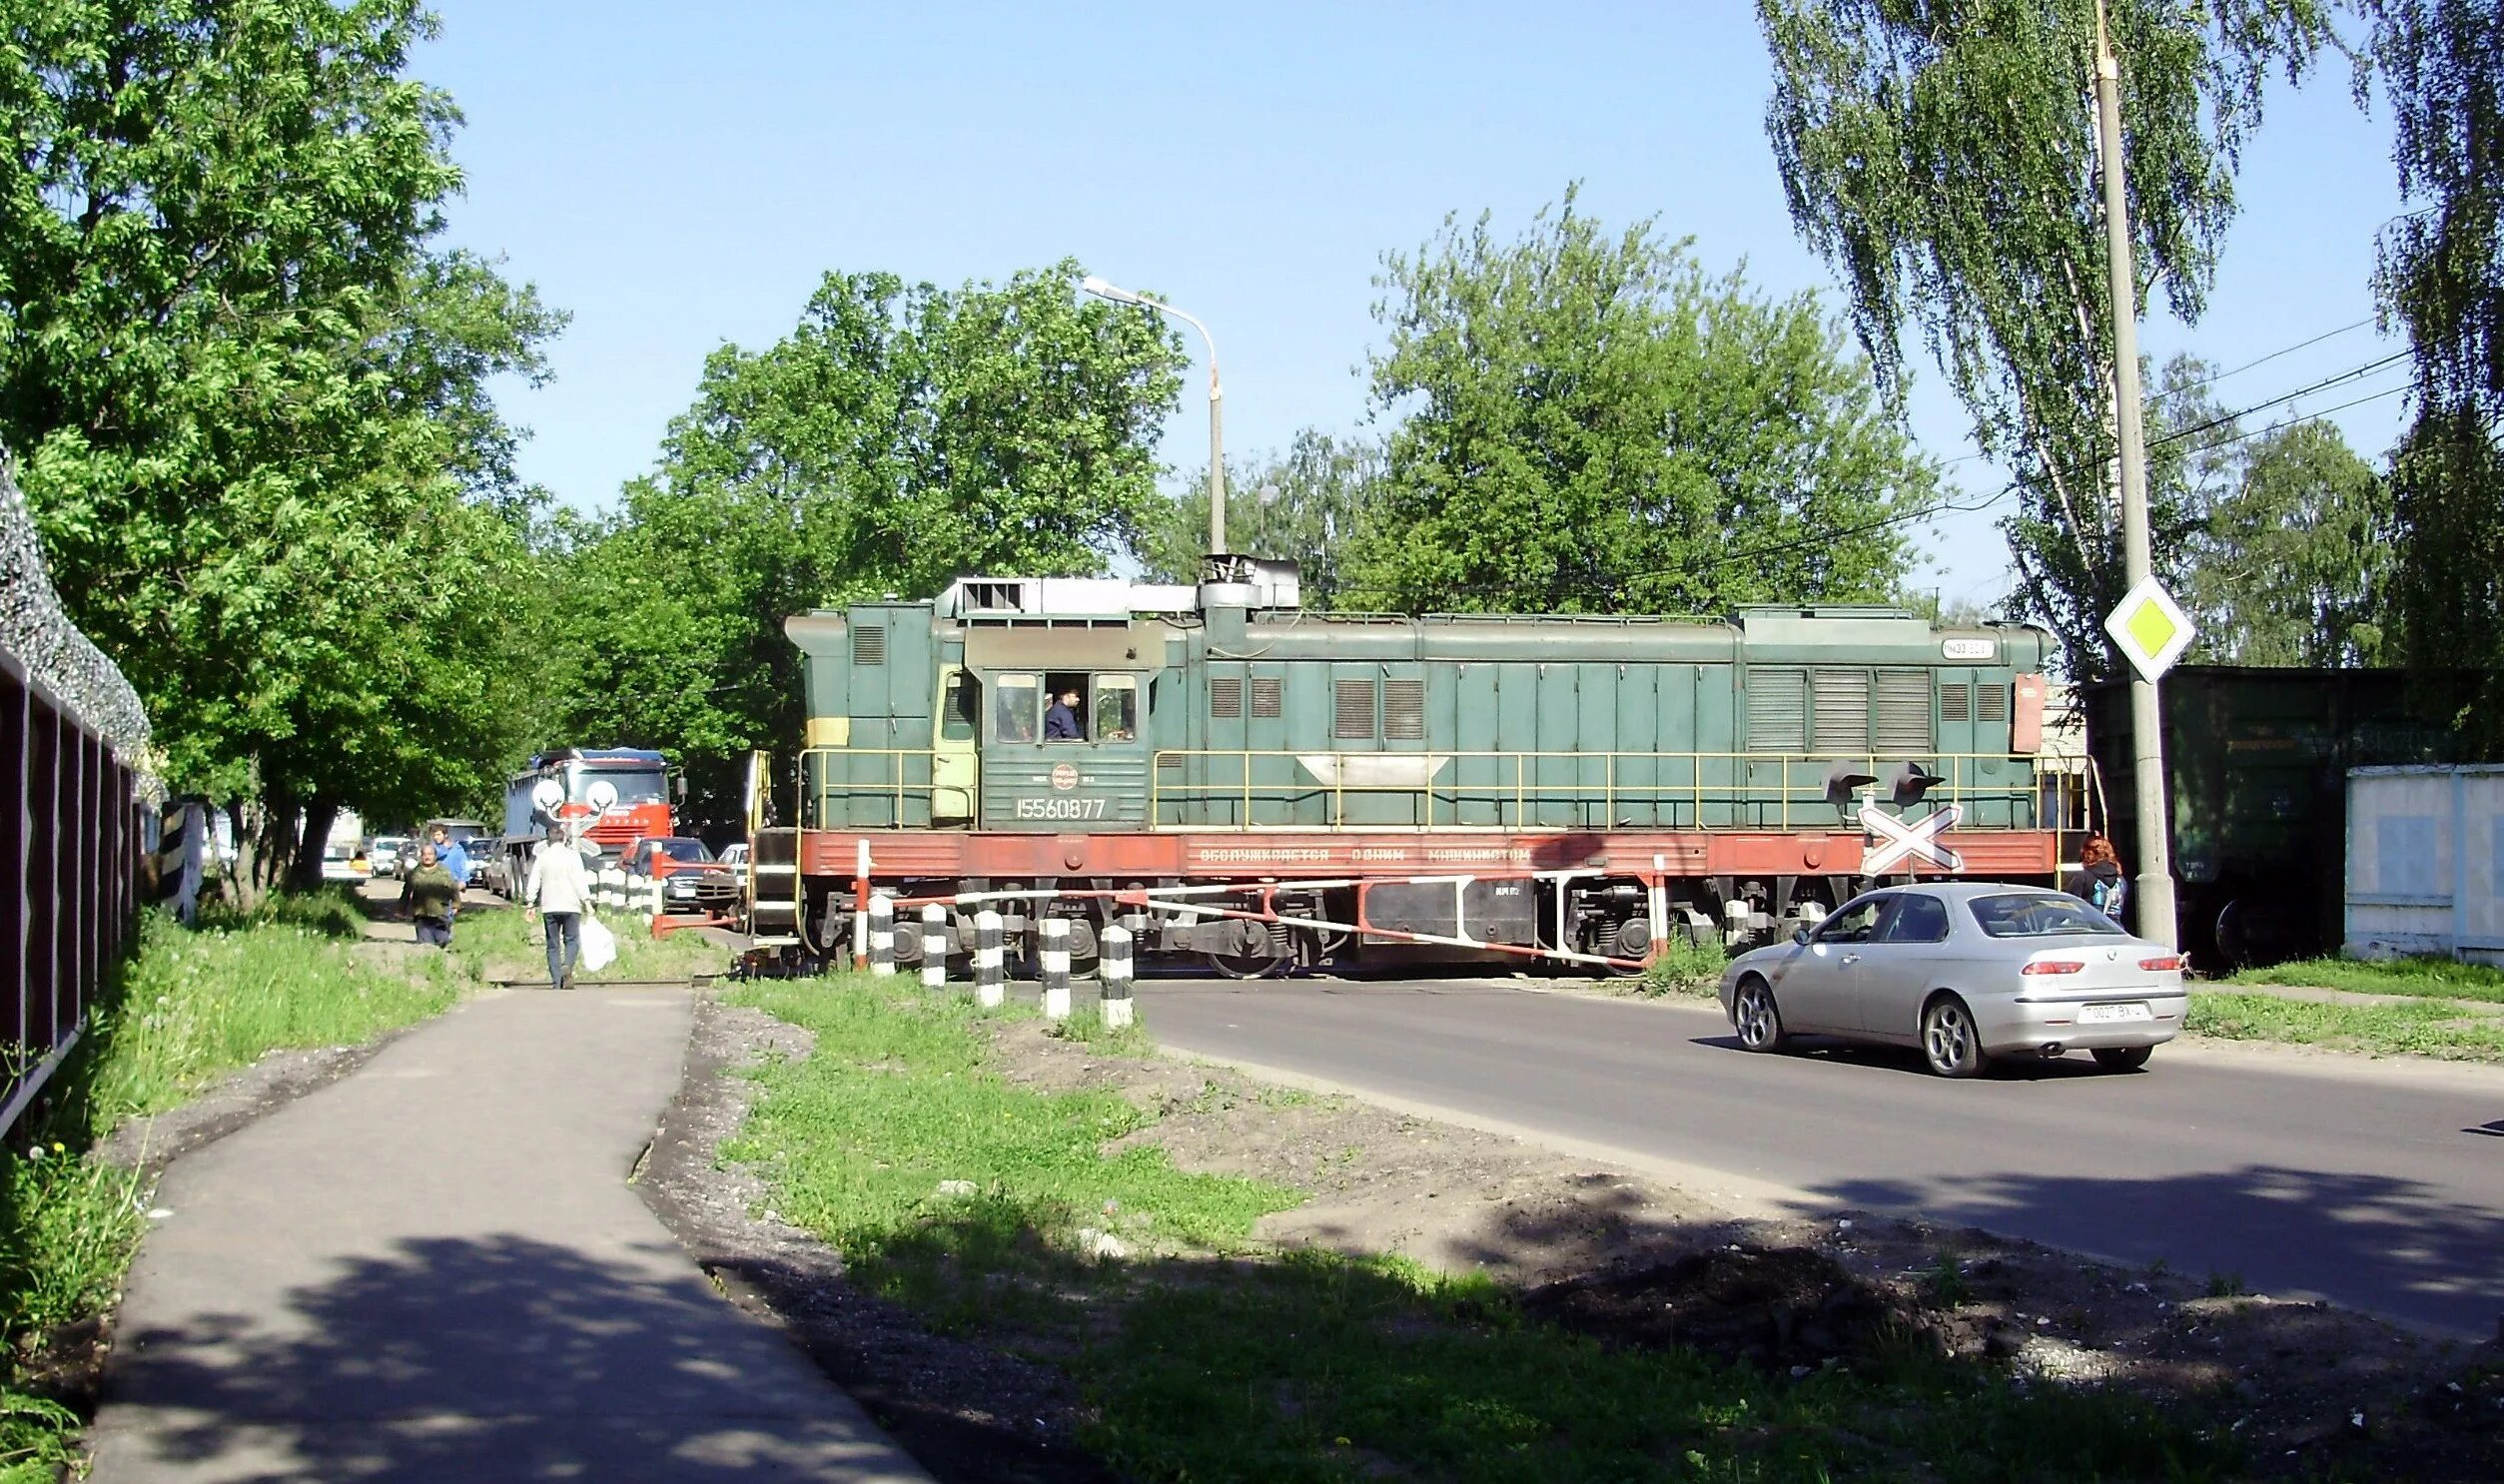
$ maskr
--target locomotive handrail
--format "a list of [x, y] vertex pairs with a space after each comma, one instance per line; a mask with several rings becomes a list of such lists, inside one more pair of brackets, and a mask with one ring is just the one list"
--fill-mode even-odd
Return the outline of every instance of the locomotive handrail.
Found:
[[[1423, 802], [1421, 828], [1462, 827], [1462, 821], [1437, 822], [1432, 814], [1437, 793], [1452, 795], [1456, 812], [1465, 794], [1497, 806], [1501, 828], [1504, 783], [1466, 783], [1432, 776], [1420, 782], [1349, 782], [1343, 761], [1434, 757], [1448, 762], [1493, 760], [1510, 766], [1510, 801], [1514, 825], [1522, 825], [1530, 805], [1556, 799], [1591, 800], [1592, 781], [1540, 782], [1532, 776], [1542, 762], [1602, 763], [1599, 803], [1614, 828], [1620, 802], [1684, 801], [1694, 828], [1704, 828], [1707, 800], [1740, 811], [1770, 802], [1777, 810], [1776, 828], [1793, 828], [1792, 804], [1826, 803], [1817, 786], [1794, 779], [1792, 769], [1862, 763], [1869, 775], [1884, 778], [1886, 768], [1910, 763], [1947, 770], [1923, 796], [1926, 803], [1964, 805], [1993, 799], [2023, 805], [2031, 823], [1999, 826], [1970, 823], [1965, 828], [2040, 828], [2044, 813], [2067, 817], [2058, 800], [2048, 806], [2039, 793], [2047, 781], [2062, 790], [2069, 780], [2040, 769], [2037, 755], [2016, 753], [1660, 752], [1423, 749], [1407, 752], [1330, 752], [1308, 749], [1160, 749], [1152, 757], [1149, 818], [1157, 828], [1180, 828], [1185, 822], [1168, 822], [1163, 805], [1223, 798], [1242, 807], [1241, 821], [1251, 824], [1255, 799], [1265, 795], [1327, 793], [1330, 799], [1328, 827], [1347, 827], [1347, 795], [1403, 795]], [[1254, 759], [1329, 760], [1327, 779], [1315, 776], [1307, 782], [1255, 782], [1252, 765]], [[1165, 773], [1195, 759], [1236, 762], [1235, 779], [1168, 784]], [[1639, 781], [1622, 779], [1620, 765], [1638, 763], [1685, 765], [1685, 781]], [[1982, 780], [1983, 764], [2019, 770], [2007, 783]], [[1707, 784], [1704, 778], [1707, 764], [1727, 764], [1730, 779]], [[1749, 774], [1779, 768], [1775, 781], [1758, 782]]]
[[[1618, 827], [1620, 804], [1642, 804], [1674, 821], [1682, 805], [1691, 829], [1740, 827], [1740, 816], [1755, 811], [1755, 828], [1833, 827], [1847, 822], [1818, 784], [1797, 776], [1800, 771], [1854, 764], [1853, 771], [1884, 780], [1890, 768], [1919, 763], [1939, 779], [1922, 797], [1931, 806], [2005, 802], [2011, 807], [2007, 824], [1983, 821], [1969, 808], [1964, 830], [2057, 828], [2069, 816], [2066, 797], [2045, 798], [2044, 788], [2064, 796], [2077, 780], [2043, 767], [2039, 755], [2014, 753], [1668, 752], [1529, 750], [1322, 751], [1307, 749], [1159, 749], [1148, 759], [1145, 829], [1227, 828], [1182, 817], [1189, 804], [1222, 801], [1239, 809], [1235, 828], [1264, 828], [1253, 818], [1257, 804], [1322, 794], [1330, 800], [1324, 827], [1350, 828], [1349, 798], [1403, 796], [1418, 801], [1416, 828], [1507, 828], [1531, 827], [1532, 806], [1561, 801], [1599, 805], [1608, 829]], [[937, 781], [938, 748], [812, 747], [799, 753], [799, 780], [809, 822], [823, 829], [829, 800], [880, 797], [887, 801], [893, 828], [906, 828], [908, 800], [933, 802]], [[1462, 783], [1456, 776], [1372, 782], [1350, 777], [1385, 760], [1430, 758], [1449, 764], [1494, 761], [1495, 779]], [[1291, 767], [1326, 759], [1325, 774], [1263, 781], [1255, 777], [1256, 760], [1283, 760]], [[871, 778], [812, 778], [811, 760], [877, 761]], [[1541, 780], [1540, 764], [1599, 764], [1599, 779]], [[1167, 777], [1197, 760], [1228, 776], [1184, 781]], [[1464, 805], [1494, 805], [1493, 824], [1458, 819]], [[1630, 778], [1637, 764], [1684, 774], [1684, 778]], [[1730, 826], [1707, 825], [1707, 804], [1729, 808]], [[1436, 795], [1449, 795], [1453, 818], [1436, 819]], [[1987, 770], [2011, 770], [2006, 779], [1986, 778]], [[1708, 781], [1708, 769], [1726, 776]]]

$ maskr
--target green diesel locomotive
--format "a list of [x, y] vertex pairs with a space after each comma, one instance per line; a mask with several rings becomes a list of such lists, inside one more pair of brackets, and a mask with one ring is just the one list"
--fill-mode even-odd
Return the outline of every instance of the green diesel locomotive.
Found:
[[1862, 885], [1866, 808], [1941, 824], [1968, 873], [2051, 879], [2063, 806], [2039, 760], [2048, 633], [2025, 625], [1947, 627], [1883, 606], [1757, 607], [1726, 618], [1319, 614], [1299, 610], [1293, 565], [1225, 556], [1198, 586], [1027, 577], [963, 578], [931, 601], [867, 603], [790, 618], [785, 629], [802, 652], [809, 720], [796, 774], [796, 818], [770, 819], [764, 764], [752, 789], [757, 931], [797, 955], [848, 954], [864, 893], [947, 907], [951, 945], [970, 941], [972, 911], [996, 906], [1014, 942], [1044, 915], [1069, 917], [1080, 958], [1103, 926], [1124, 919], [1145, 951], [1201, 954], [1235, 974], [1383, 956], [1542, 958], [1634, 969], [1669, 931], [1737, 941], [1816, 919]]

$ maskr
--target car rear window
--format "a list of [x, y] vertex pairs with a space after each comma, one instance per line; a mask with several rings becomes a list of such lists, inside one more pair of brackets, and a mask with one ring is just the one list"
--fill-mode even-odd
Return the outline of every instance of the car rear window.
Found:
[[2123, 929], [2087, 903], [2064, 895], [2043, 893], [2002, 895], [1974, 898], [1969, 905], [1975, 919], [1985, 934], [1994, 938], [2022, 938], [2079, 935], [2125, 936]]

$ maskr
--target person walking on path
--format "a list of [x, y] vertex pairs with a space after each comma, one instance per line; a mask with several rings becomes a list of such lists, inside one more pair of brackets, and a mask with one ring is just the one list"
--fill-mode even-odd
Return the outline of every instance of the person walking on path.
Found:
[[2067, 878], [2064, 888], [2066, 893], [2084, 900], [2116, 923], [2120, 922], [2127, 895], [2127, 883], [2119, 866], [2114, 848], [2109, 840], [2099, 835], [2090, 835], [2082, 847], [2079, 868]]
[[464, 843], [450, 836], [445, 826], [436, 825], [431, 832], [435, 853], [457, 886], [465, 890], [468, 880], [470, 864]]
[[405, 880], [401, 901], [410, 913], [417, 942], [447, 949], [451, 942], [454, 911], [459, 898], [459, 888], [450, 872], [440, 862], [432, 842], [420, 844], [417, 863]]
[[534, 854], [522, 896], [526, 918], [536, 921], [544, 915], [544, 938], [552, 989], [571, 989], [574, 967], [580, 956], [582, 915], [591, 909], [591, 884], [579, 846], [579, 827], [568, 825], [559, 837], [549, 839]]

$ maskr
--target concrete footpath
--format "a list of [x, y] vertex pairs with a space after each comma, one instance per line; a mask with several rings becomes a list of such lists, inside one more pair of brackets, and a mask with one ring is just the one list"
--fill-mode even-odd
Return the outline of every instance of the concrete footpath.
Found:
[[162, 1209], [131, 1272], [92, 1442], [99, 1484], [169, 1481], [889, 1481], [927, 1477], [789, 1343], [723, 1301], [628, 1185], [628, 1174], [677, 1085], [693, 1007], [682, 992], [513, 993], [468, 1003], [402, 1038], [355, 1075], [175, 1163], [157, 1194]]

